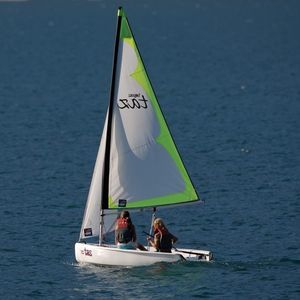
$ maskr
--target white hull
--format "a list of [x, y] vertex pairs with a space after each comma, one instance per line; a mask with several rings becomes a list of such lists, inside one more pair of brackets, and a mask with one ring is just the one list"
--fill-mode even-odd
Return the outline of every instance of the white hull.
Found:
[[178, 248], [175, 249], [177, 250], [172, 250], [172, 254], [173, 253], [181, 254], [185, 260], [190, 261], [206, 261], [208, 262], [213, 260], [213, 254], [211, 251], [194, 249]]
[[166, 262], [170, 263], [174, 262], [187, 260], [192, 261], [210, 261], [212, 258], [211, 252], [207, 251], [187, 249], [179, 249], [170, 253], [155, 252], [153, 248], [149, 251], [131, 250], [125, 250], [117, 248], [115, 245], [110, 245], [100, 246], [95, 244], [75, 243], [75, 256], [78, 263], [86, 263], [100, 265], [123, 266], [145, 266], [160, 262]]

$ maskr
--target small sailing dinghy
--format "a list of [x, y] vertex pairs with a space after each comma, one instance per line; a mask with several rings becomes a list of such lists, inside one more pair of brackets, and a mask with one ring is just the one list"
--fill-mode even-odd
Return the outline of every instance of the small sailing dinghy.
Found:
[[[118, 212], [123, 209], [155, 209], [160, 206], [183, 204], [198, 201], [198, 196], [181, 159], [165, 121], [142, 60], [127, 19], [122, 8], [118, 8], [117, 29], [114, 54], [112, 80], [109, 105], [85, 210], [79, 240], [75, 245], [75, 254], [77, 262], [104, 265], [133, 266], [143, 266], [161, 262], [174, 262], [182, 260], [209, 261], [213, 258], [211, 251], [188, 249], [173, 249], [171, 253], [156, 252], [154, 248], [148, 247], [148, 251], [119, 249], [115, 245], [107, 244], [104, 240], [105, 234], [114, 229], [113, 225]], [[99, 242], [92, 242], [93, 238], [99, 237]]]

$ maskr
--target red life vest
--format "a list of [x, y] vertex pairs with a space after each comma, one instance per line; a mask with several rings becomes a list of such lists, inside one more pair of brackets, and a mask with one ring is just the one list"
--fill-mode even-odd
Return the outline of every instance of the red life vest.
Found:
[[117, 237], [117, 241], [120, 243], [127, 243], [133, 240], [133, 234], [132, 225], [131, 221], [127, 218], [118, 218], [117, 221], [116, 231]]
[[124, 229], [129, 228], [129, 225], [128, 218], [118, 218], [117, 221], [117, 229]]

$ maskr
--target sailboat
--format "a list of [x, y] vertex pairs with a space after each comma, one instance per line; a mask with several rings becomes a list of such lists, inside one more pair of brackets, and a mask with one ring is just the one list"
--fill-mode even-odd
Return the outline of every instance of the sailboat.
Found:
[[148, 251], [120, 249], [114, 244], [106, 242], [105, 237], [110, 231], [114, 230], [114, 223], [120, 210], [153, 210], [152, 223], [155, 217], [155, 212], [158, 207], [170, 205], [175, 206], [199, 201], [198, 196], [179, 154], [169, 130], [146, 71], [139, 51], [126, 16], [121, 6], [118, 10], [116, 35], [113, 64], [110, 98], [102, 135], [89, 192], [81, 228], [79, 241], [75, 245], [75, 255], [77, 262], [101, 265], [134, 266], [144, 266], [160, 262], [195, 261], [212, 261], [212, 253], [206, 250], [184, 249], [173, 248], [171, 253], [157, 252], [155, 248], [147, 246]]

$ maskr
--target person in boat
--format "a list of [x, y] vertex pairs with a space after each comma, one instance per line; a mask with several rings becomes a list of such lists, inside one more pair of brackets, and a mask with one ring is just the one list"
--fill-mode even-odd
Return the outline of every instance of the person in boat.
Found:
[[179, 239], [169, 232], [162, 219], [158, 218], [157, 217], [154, 221], [153, 225], [154, 233], [154, 238], [150, 237], [147, 238], [151, 246], [153, 246], [159, 252], [166, 252], [170, 253], [174, 243]]
[[141, 250], [146, 251], [147, 249], [136, 241], [137, 239], [136, 234], [135, 227], [131, 220], [130, 215], [128, 211], [122, 211], [119, 216], [117, 220], [115, 231], [115, 242], [118, 248], [123, 249], [132, 249], [132, 250], [137, 248]]

